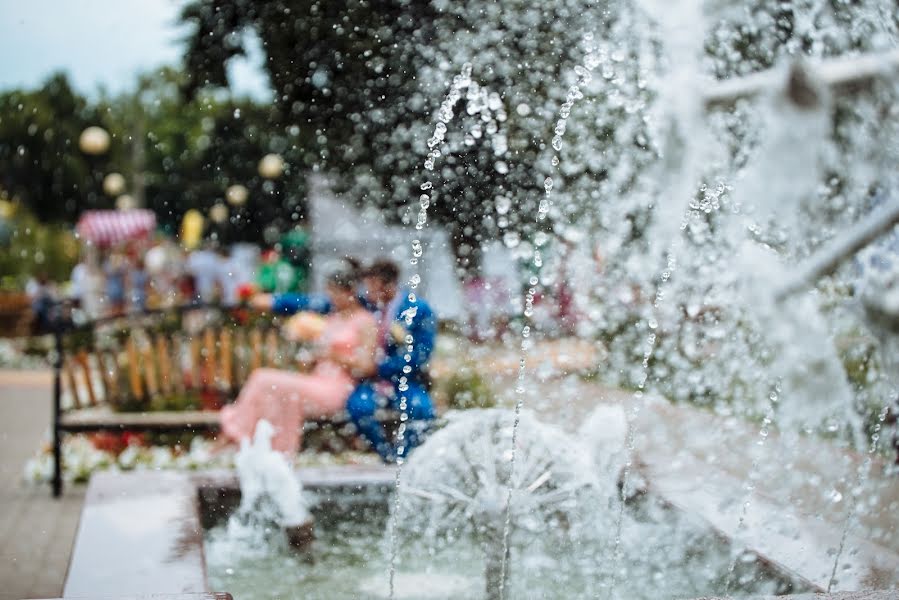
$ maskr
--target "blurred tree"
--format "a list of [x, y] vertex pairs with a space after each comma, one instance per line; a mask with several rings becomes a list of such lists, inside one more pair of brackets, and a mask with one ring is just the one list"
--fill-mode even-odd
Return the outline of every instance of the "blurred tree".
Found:
[[6, 232], [0, 239], [0, 291], [24, 289], [29, 278], [44, 273], [53, 281], [66, 281], [78, 258], [78, 244], [70, 227], [60, 223], [45, 224], [40, 222], [22, 205], [10, 202], [4, 192], [0, 189], [0, 224]]
[[115, 157], [115, 147], [101, 157], [89, 157], [78, 149], [78, 138], [87, 126], [97, 125], [109, 129], [105, 116], [99, 106], [89, 104], [86, 99], [73, 90], [64, 74], [58, 74], [49, 78], [41, 88], [33, 91], [16, 90], [0, 94], [0, 185], [13, 197], [28, 207], [39, 219], [47, 221], [73, 220], [83, 209], [111, 206], [111, 200], [104, 197], [101, 190], [103, 168]]
[[[545, 156], [558, 108], [565, 99], [574, 65], [583, 60], [582, 34], [596, 25], [581, 16], [601, 11], [592, 0], [569, 0], [549, 4], [475, 2], [455, 4], [438, 1], [412, 3], [401, 0], [376, 0], [348, 5], [307, 0], [286, 0], [261, 4], [238, 0], [194, 0], [182, 15], [193, 27], [185, 60], [190, 76], [186, 91], [228, 84], [222, 63], [243, 52], [243, 38], [251, 28], [262, 40], [267, 57], [266, 66], [282, 117], [301, 129], [307, 148], [299, 168], [322, 168], [338, 175], [337, 183], [360, 203], [378, 206], [394, 222], [416, 218], [420, 183], [429, 178], [435, 189], [428, 215], [449, 229], [461, 267], [470, 272], [478, 267], [482, 245], [501, 236], [514, 246], [517, 239], [534, 237], [537, 205], [542, 195], [549, 157]], [[436, 120], [435, 113], [452, 80], [466, 62], [475, 63], [472, 86], [463, 91], [434, 173], [427, 174], [422, 167]]]
[[137, 168], [144, 171], [146, 205], [157, 213], [163, 226], [174, 231], [186, 211], [193, 208], [206, 212], [215, 204], [224, 202], [227, 188], [235, 184], [244, 185], [248, 192], [245, 204], [232, 207], [229, 221], [213, 227], [213, 232], [223, 241], [261, 241], [264, 228], [271, 225], [284, 229], [304, 215], [303, 187], [294, 170], [288, 168], [278, 180], [266, 180], [258, 173], [258, 163], [263, 156], [271, 152], [290, 155], [292, 151], [288, 133], [279, 133], [273, 114], [276, 109], [219, 93], [203, 92], [187, 100], [180, 92], [187, 78], [181, 71], [164, 69], [141, 77], [135, 92], [116, 99], [111, 108], [118, 134], [125, 138], [137, 131], [143, 139], [142, 165], [122, 165], [123, 172], [130, 173], [129, 180], [134, 182]]
[[[0, 94], [0, 188], [42, 221], [74, 222], [85, 208], [114, 208], [115, 198], [103, 193], [103, 178], [110, 173], [121, 173], [126, 183], [124, 191], [157, 213], [161, 225], [173, 233], [187, 209], [196, 208], [205, 212], [216, 203], [224, 201], [226, 188], [233, 184], [243, 185], [248, 191], [245, 203], [232, 207], [230, 219], [211, 231], [224, 241], [262, 241], [264, 228], [271, 225], [283, 231], [305, 215], [303, 182], [299, 172], [291, 167], [298, 159], [297, 131], [278, 127], [277, 107], [207, 91], [186, 101], [181, 91], [187, 77], [177, 69], [166, 68], [141, 76], [134, 90], [115, 96], [90, 100], [75, 92], [64, 75], [55, 75], [36, 91], [16, 90]], [[111, 136], [110, 148], [102, 156], [88, 156], [77, 147], [80, 133], [92, 124], [102, 126]], [[259, 174], [258, 165], [263, 156], [273, 152], [286, 156], [288, 165], [279, 179], [267, 180]]]

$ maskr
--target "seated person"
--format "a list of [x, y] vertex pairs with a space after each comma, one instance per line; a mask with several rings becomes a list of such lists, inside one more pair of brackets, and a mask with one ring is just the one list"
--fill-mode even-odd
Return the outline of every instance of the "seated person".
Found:
[[[398, 285], [399, 271], [395, 264], [389, 261], [377, 261], [365, 272], [364, 279], [367, 300], [375, 307], [379, 323], [377, 377], [360, 383], [347, 401], [347, 411], [360, 432], [386, 462], [395, 462], [421, 443], [435, 416], [432, 400], [428, 392], [425, 368], [434, 348], [437, 326], [437, 320], [429, 304]], [[375, 419], [375, 413], [381, 406], [406, 413], [405, 430], [400, 440], [389, 440], [382, 424]]]
[[235, 441], [252, 438], [257, 422], [263, 418], [276, 427], [272, 443], [273, 449], [287, 453], [296, 453], [300, 447], [303, 423], [306, 418], [321, 418], [335, 416], [346, 409], [346, 401], [360, 380], [374, 375], [376, 366], [374, 360], [377, 341], [377, 325], [374, 316], [360, 304], [356, 296], [357, 275], [348, 271], [334, 273], [328, 280], [327, 291], [331, 310], [315, 343], [314, 364], [309, 374], [265, 368], [255, 370], [244, 385], [235, 403], [223, 408], [220, 415], [222, 432], [226, 438]]
[[[359, 431], [386, 462], [393, 462], [420, 443], [435, 416], [432, 402], [427, 389], [424, 370], [434, 347], [437, 325], [436, 317], [428, 304], [418, 297], [411, 301], [409, 290], [400, 288], [398, 267], [391, 261], [377, 261], [364, 272], [365, 300], [374, 312], [378, 320], [376, 374], [359, 382], [347, 400], [346, 409]], [[257, 308], [288, 314], [301, 310], [313, 310], [327, 313], [332, 308], [325, 299], [302, 294], [285, 294], [273, 296], [266, 295], [255, 298], [253, 303]], [[382, 424], [374, 417], [379, 407], [401, 411], [404, 398], [407, 418], [402, 440], [389, 440]], [[408, 350], [406, 337], [412, 335], [412, 351]]]

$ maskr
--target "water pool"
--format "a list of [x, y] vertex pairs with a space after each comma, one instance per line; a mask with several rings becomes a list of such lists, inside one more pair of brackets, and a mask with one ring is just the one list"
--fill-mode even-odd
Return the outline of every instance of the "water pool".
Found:
[[[770, 568], [752, 554], [740, 552], [697, 522], [648, 498], [628, 507], [620, 548], [621, 560], [611, 560], [613, 550], [608, 533], [600, 530], [561, 542], [518, 533], [512, 542], [508, 598], [612, 598], [642, 600], [723, 595], [730, 579], [730, 595], [777, 595], [809, 591], [803, 584]], [[301, 555], [291, 550], [278, 529], [237, 532], [223, 521], [207, 530], [204, 544], [210, 588], [229, 591], [236, 600], [289, 599], [323, 600], [376, 599], [389, 597], [389, 567], [388, 502], [329, 498], [314, 505], [316, 540], [310, 552]], [[400, 538], [394, 597], [412, 599], [485, 598], [484, 583], [485, 550], [477, 540], [461, 537], [438, 551], [420, 539]], [[732, 576], [727, 575], [732, 564], [737, 564]]]

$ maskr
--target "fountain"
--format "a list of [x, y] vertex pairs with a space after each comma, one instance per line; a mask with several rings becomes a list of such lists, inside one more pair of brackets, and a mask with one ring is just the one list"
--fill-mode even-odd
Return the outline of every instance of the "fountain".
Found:
[[[548, 565], [565, 573], [550, 582], [570, 595], [639, 597], [640, 564], [666, 528], [652, 499], [634, 511], [631, 478], [639, 439], [638, 418], [657, 365], [673, 358], [666, 334], [686, 323], [670, 298], [685, 298], [687, 317], [700, 313], [688, 304], [698, 289], [717, 302], [732, 303], [737, 320], [724, 323], [736, 328], [741, 319], [763, 333], [735, 336], [736, 345], [718, 333], [718, 361], [728, 361], [740, 351], [755, 350], [730, 376], [759, 378], [756, 385], [734, 402], [730, 414], [761, 414], [758, 445], [764, 445], [772, 428], [813, 432], [823, 424], [832, 432], [845, 427], [854, 446], [875, 452], [877, 433], [869, 446], [864, 426], [851, 409], [853, 391], [846, 382], [835, 346], [819, 342], [831, 335], [814, 298], [796, 297], [895, 224], [898, 215], [892, 205], [869, 217], [817, 255], [788, 237], [807, 228], [799, 213], [800, 204], [812, 196], [832, 157], [830, 145], [831, 89], [840, 93], [879, 81], [895, 61], [893, 54], [857, 59], [867, 67], [854, 72], [840, 63], [801, 64], [714, 86], [700, 95], [699, 36], [691, 36], [684, 22], [702, 21], [698, 2], [646, 3], [662, 24], [661, 42], [670, 46], [675, 67], [659, 84], [660, 107], [655, 132], [663, 159], [652, 171], [654, 181], [635, 186], [638, 194], [659, 196], [663, 187], [673, 191], [650, 230], [649, 257], [665, 256], [665, 268], [651, 286], [654, 298], [644, 319], [641, 369], [634, 382], [638, 390], [620, 418], [612, 417], [615, 443], [590, 449], [588, 430], [578, 439], [540, 422], [522, 406], [530, 322], [525, 323], [515, 411], [491, 410], [452, 415], [448, 425], [415, 452], [397, 475], [393, 508], [387, 528], [389, 597], [403, 597], [409, 570], [422, 569], [454, 591], [477, 589], [471, 579], [482, 562], [484, 597], [494, 600], [532, 583], [528, 569]], [[738, 98], [764, 95], [765, 128], [756, 140], [738, 138], [738, 144], [757, 145], [756, 151], [721, 160], [710, 160], [723, 126], [734, 128], [733, 115], [714, 111], [736, 105], [742, 119], [748, 109]], [[426, 168], [433, 171], [455, 106], [462, 98], [475, 104], [481, 96], [470, 63], [454, 80], [429, 146]], [[754, 579], [741, 572], [757, 557], [738, 549], [726, 552], [691, 574], [707, 583], [715, 580], [726, 594]], [[591, 82], [590, 72], [605, 60], [590, 49], [562, 108], [551, 146], [560, 152], [569, 116]], [[754, 456], [749, 467], [746, 498], [732, 515], [739, 531], [746, 528], [753, 513], [749, 502], [764, 459]], [[690, 565], [697, 539], [676, 529], [674, 548], [665, 546], [673, 561]], [[703, 255], [690, 252], [716, 242], [733, 251], [734, 261], [716, 258], [713, 269], [701, 266]], [[536, 220], [553, 216], [555, 179], [547, 176]], [[889, 320], [894, 306], [868, 298], [864, 308], [869, 322]], [[853, 501], [835, 557], [828, 590], [834, 582], [856, 505]], [[525, 285], [524, 314], [529, 317], [540, 278], [531, 276]], [[425, 226], [432, 184], [423, 183], [417, 230]], [[714, 193], [699, 183], [708, 172], [743, 184], [721, 184]], [[809, 257], [798, 271], [788, 268], [772, 250], [792, 258]], [[801, 589], [800, 582], [782, 581], [766, 591]], [[877, 169], [875, 175], [852, 173], [867, 182], [890, 179]], [[452, 561], [451, 573], [434, 571], [433, 561]], [[530, 259], [539, 270], [544, 256], [537, 243]], [[692, 581], [683, 593], [710, 591]], [[619, 493], [614, 486], [617, 467], [624, 467]], [[417, 240], [413, 242], [414, 265], [423, 254]], [[777, 286], [766, 285], [762, 275], [776, 274]], [[738, 265], [715, 282], [722, 267]], [[605, 422], [609, 414], [595, 416], [590, 423]], [[861, 484], [870, 460], [858, 471]], [[670, 584], [678, 578], [667, 573], [662, 579]], [[655, 575], [663, 561], [655, 554]], [[484, 557], [471, 564], [471, 552]], [[696, 187], [705, 198], [694, 199]]]
[[[725, 593], [775, 593], [895, 584], [895, 529], [880, 530], [863, 516], [874, 506], [889, 505], [891, 487], [865, 488], [876, 464], [888, 403], [895, 402], [898, 305], [895, 272], [881, 276], [847, 267], [850, 258], [872, 252], [899, 221], [896, 193], [897, 56], [894, 33], [851, 37], [861, 55], [830, 57], [849, 50], [815, 29], [823, 6], [797, 8], [812, 60], [791, 60], [802, 48], [774, 52], [760, 42], [752, 76], [738, 77], [739, 42], [772, 36], [762, 21], [740, 31], [729, 11], [714, 26], [716, 83], [703, 80], [704, 11], [699, 1], [646, 2], [642, 10], [619, 6], [610, 41], [584, 36], [586, 48], [545, 149], [552, 176], [538, 175], [544, 191], [532, 220], [540, 224], [523, 256], [534, 269], [523, 286], [521, 352], [513, 409], [476, 410], [448, 415], [448, 422], [385, 479], [393, 489], [362, 501], [326, 490], [310, 493], [311, 524], [294, 477], [266, 448], [266, 427], [238, 464], [243, 498], [232, 524], [206, 534], [211, 580], [219, 587], [250, 593], [264, 583], [316, 597], [485, 597], [491, 600], [532, 595], [636, 599]], [[588, 135], [591, 105], [613, 97], [632, 139], [609, 141], [641, 156], [608, 168], [599, 199], [590, 206], [588, 238], [609, 239], [606, 273], [578, 283], [596, 321], [590, 335], [607, 335], [609, 382], [632, 390], [622, 407], [599, 406], [574, 436], [535, 417], [542, 402], [523, 403], [533, 382], [526, 370], [535, 297], [542, 284], [545, 237], [573, 228], [563, 220], [578, 210], [565, 185], [566, 134]], [[465, 63], [439, 110], [424, 165], [431, 172], [451, 149], [444, 144], [456, 105], [470, 103], [468, 113], [500, 128], [508, 111], [477, 82], [478, 64]], [[303, 523], [313, 566], [274, 546], [247, 560], [224, 541], [243, 525], [271, 530], [271, 523]], [[846, 332], [879, 340], [861, 382], [850, 381], [837, 338], [850, 338]], [[416, 230], [424, 228], [437, 191], [429, 176], [416, 193]], [[692, 426], [680, 437], [658, 425], [688, 415]], [[639, 67], [631, 82], [622, 72], [619, 42]], [[764, 537], [752, 533], [779, 515], [790, 522]], [[615, 305], [612, 284], [629, 285], [629, 299]], [[263, 507], [273, 510], [261, 525], [250, 516]], [[417, 265], [423, 249], [417, 236], [411, 252]], [[677, 410], [675, 403], [690, 403], [704, 410]], [[852, 540], [853, 531], [865, 527], [865, 538]], [[858, 302], [850, 287], [865, 288]]]
[[256, 547], [270, 543], [283, 532], [283, 537], [295, 550], [306, 550], [313, 541], [313, 522], [302, 493], [302, 486], [284, 455], [271, 449], [271, 440], [274, 434], [274, 427], [267, 420], [260, 420], [256, 426], [252, 443], [244, 439], [234, 461], [240, 483], [241, 499], [239, 507], [229, 520], [227, 527], [227, 543]]
[[511, 463], [512, 414], [506, 409], [470, 410], [451, 417], [449, 425], [436, 433], [409, 461], [399, 493], [396, 522], [404, 538], [422, 537], [433, 551], [451, 544], [454, 539], [468, 535], [477, 541], [485, 553], [486, 599], [499, 598], [509, 575], [503, 550], [510, 551], [504, 540], [507, 519], [511, 526], [513, 536], [548, 538], [559, 535], [570, 542], [580, 533], [602, 526], [602, 514], [596, 514], [596, 507], [609, 505], [612, 501], [609, 488], [602, 489], [589, 453], [578, 447], [577, 442], [559, 429], [540, 423], [530, 412], [521, 412], [518, 425], [521, 442], [514, 472]]
[[[316, 516], [316, 540], [306, 558], [302, 560], [282, 545], [236, 546], [230, 532], [235, 517], [207, 533], [207, 558], [212, 584], [240, 597], [265, 584], [275, 596], [301, 588], [306, 598], [498, 598], [501, 592], [513, 597], [560, 594], [569, 597], [658, 598], [658, 585], [663, 580], [669, 592], [686, 598], [712, 593], [726, 573], [732, 550], [693, 519], [674, 512], [650, 496], [630, 497], [618, 551], [623, 558], [617, 565], [609, 533], [614, 531], [619, 501], [616, 471], [611, 460], [621, 447], [624, 423], [614, 408], [601, 408], [585, 424], [583, 434], [576, 436], [542, 422], [527, 409], [519, 414], [520, 449], [513, 473], [509, 453], [514, 413], [506, 409], [480, 409], [449, 414], [446, 425], [412, 453], [406, 462], [396, 503], [387, 496], [360, 498], [360, 494], [310, 493], [311, 509]], [[757, 593], [782, 593], [807, 589], [802, 581], [768, 569], [752, 553], [742, 556], [738, 566], [739, 590]], [[398, 561], [392, 590], [383, 572], [390, 564], [388, 549], [396, 543]], [[626, 590], [609, 587], [612, 580], [628, 581]], [[510, 553], [505, 559], [516, 568], [503, 568], [503, 551]], [[508, 488], [512, 489], [512, 506], [505, 506]], [[510, 535], [504, 537], [508, 517]]]

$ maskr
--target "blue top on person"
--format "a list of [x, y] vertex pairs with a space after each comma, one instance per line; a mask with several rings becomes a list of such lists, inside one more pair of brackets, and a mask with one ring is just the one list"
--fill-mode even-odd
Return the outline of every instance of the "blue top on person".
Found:
[[[351, 419], [362, 434], [385, 461], [395, 461], [421, 442], [435, 414], [423, 371], [432, 353], [436, 341], [437, 319], [429, 305], [398, 286], [399, 272], [395, 264], [389, 261], [378, 261], [363, 272], [366, 293], [359, 298], [365, 307], [379, 315], [379, 348], [384, 352], [377, 362], [378, 378], [362, 380], [347, 400], [347, 410]], [[291, 314], [302, 311], [325, 313], [330, 311], [330, 303], [325, 296], [293, 293], [285, 293], [257, 302], [257, 306], [282, 314]], [[375, 416], [377, 408], [389, 408], [400, 411], [405, 397], [407, 419], [401, 440], [391, 441]], [[407, 343], [409, 335], [413, 343]]]

